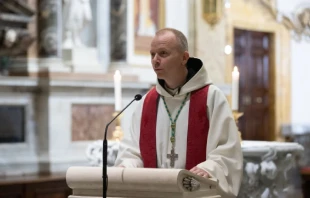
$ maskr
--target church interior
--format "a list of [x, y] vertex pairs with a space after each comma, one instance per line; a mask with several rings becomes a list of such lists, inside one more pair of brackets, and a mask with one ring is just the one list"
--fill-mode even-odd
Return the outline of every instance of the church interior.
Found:
[[[0, 197], [11, 198], [23, 197], [28, 198], [64, 198], [73, 194], [66, 182], [66, 171], [73, 166], [102, 166], [102, 142], [107, 124], [138, 94], [143, 95], [156, 84], [157, 79], [152, 67], [149, 51], [151, 41], [157, 30], [167, 27], [178, 29], [188, 38], [190, 56], [201, 58], [214, 85], [220, 88], [227, 98], [239, 130], [244, 160], [243, 180], [238, 197], [248, 198], [253, 197], [310, 197], [310, 119], [308, 113], [310, 109], [310, 94], [307, 87], [310, 83], [310, 68], [307, 58], [310, 53], [310, 0], [90, 0], [1, 0], [0, 5], [0, 184]], [[112, 166], [117, 154], [118, 142], [130, 127], [130, 119], [137, 103], [133, 102], [109, 127], [107, 133], [108, 143], [108, 166]]]

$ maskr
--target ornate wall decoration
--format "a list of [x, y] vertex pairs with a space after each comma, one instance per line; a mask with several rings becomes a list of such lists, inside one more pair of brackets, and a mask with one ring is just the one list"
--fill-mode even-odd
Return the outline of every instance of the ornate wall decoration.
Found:
[[295, 21], [294, 26], [293, 28], [296, 34], [295, 33], [295, 38], [299, 40], [303, 38], [304, 36], [305, 40], [310, 41], [310, 4], [306, 7], [301, 7], [296, 10], [294, 14], [294, 18], [293, 20]]
[[[97, 140], [88, 145], [87, 149], [86, 150], [86, 156], [91, 166], [102, 166], [103, 162], [102, 161], [102, 140]], [[119, 142], [111, 141], [108, 142], [108, 148], [107, 164], [110, 168], [110, 166], [114, 166], [115, 161], [117, 157], [119, 146]]]
[[216, 24], [222, 19], [223, 15], [223, 8], [224, 10], [223, 0], [202, 0], [202, 15], [206, 22], [212, 26]]
[[61, 39], [61, 1], [57, 1], [55, 0], [51, 1], [45, 0], [39, 0], [39, 7], [38, 22], [39, 36], [40, 34], [39, 41], [39, 53], [41, 57], [59, 57], [61, 52], [60, 53]]
[[286, 27], [292, 31], [293, 38], [297, 41], [302, 41], [300, 40], [304, 39], [309, 42], [310, 42], [310, 4], [300, 4], [297, 8], [296, 10], [291, 13], [280, 13], [282, 12], [276, 9], [274, 0], [261, 0], [261, 1], [266, 8], [270, 10], [270, 11], [278, 22], [283, 24]]
[[244, 170], [242, 183], [238, 197], [243, 198], [252, 198], [257, 197], [266, 198], [289, 197], [301, 197], [301, 187], [300, 183], [301, 179], [299, 173], [299, 163], [298, 159], [300, 158], [302, 151], [302, 146], [294, 143], [270, 142], [271, 143], [265, 142], [257, 143], [254, 141], [246, 141], [248, 145], [243, 147], [244, 161]]
[[51, 55], [53, 54], [57, 54], [57, 48], [59, 43], [57, 41], [58, 35], [57, 37], [56, 31], [57, 33], [57, 28], [55, 27], [48, 27], [43, 30], [42, 30], [40, 34], [40, 38], [41, 52], [47, 55], [47, 54]]
[[33, 15], [36, 14], [34, 10], [30, 8], [26, 2], [22, 1], [14, 0], [8, 1], [1, 1], [0, 6], [0, 25], [1, 23], [0, 32], [0, 56], [15, 56], [26, 55], [27, 49], [32, 43], [35, 39], [28, 31], [27, 26], [33, 19]]
[[286, 124], [288, 125], [283, 125], [281, 128], [281, 134], [285, 137], [287, 141], [293, 142], [297, 142], [298, 143], [304, 147], [304, 152], [303, 152], [301, 157], [300, 158], [300, 166], [303, 167], [310, 167], [310, 125], [298, 124]]
[[126, 60], [127, 32], [127, 1], [125, 0], [115, 0], [110, 2], [110, 14], [111, 22], [110, 26], [111, 38], [110, 45], [111, 43], [111, 60], [114, 61], [122, 61]]

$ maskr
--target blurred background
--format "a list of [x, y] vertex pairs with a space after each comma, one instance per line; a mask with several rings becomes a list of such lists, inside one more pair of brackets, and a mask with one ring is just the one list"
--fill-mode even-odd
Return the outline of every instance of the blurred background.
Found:
[[[244, 182], [239, 197], [309, 197], [310, 153], [310, 94], [308, 86], [310, 86], [310, 0], [92, 0], [0, 0], [0, 197], [27, 197], [62, 198], [72, 194], [65, 181], [65, 173], [69, 166], [101, 166], [101, 141], [104, 135], [105, 125], [138, 94], [144, 95], [156, 82], [156, 76], [152, 69], [149, 49], [151, 40], [157, 30], [166, 27], [175, 28], [183, 32], [188, 39], [190, 56], [201, 58], [213, 83], [223, 91], [232, 107], [240, 132], [245, 159], [244, 166]], [[110, 125], [108, 132], [109, 146], [109, 165], [113, 167], [113, 161], [117, 154], [118, 142], [130, 127], [131, 117], [137, 103], [133, 103], [116, 122]]]

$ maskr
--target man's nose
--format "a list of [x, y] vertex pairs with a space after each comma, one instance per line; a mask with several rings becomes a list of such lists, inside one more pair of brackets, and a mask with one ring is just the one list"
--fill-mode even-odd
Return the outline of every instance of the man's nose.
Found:
[[156, 65], [157, 64], [159, 63], [159, 58], [157, 54], [156, 53], [153, 57], [153, 61]]

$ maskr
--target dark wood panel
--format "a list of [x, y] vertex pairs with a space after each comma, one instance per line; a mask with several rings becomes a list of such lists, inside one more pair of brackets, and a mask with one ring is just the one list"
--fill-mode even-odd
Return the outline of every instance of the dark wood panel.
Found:
[[65, 198], [69, 197], [67, 196], [63, 193], [48, 193], [44, 194], [39, 194], [34, 197], [38, 198]]
[[59, 175], [39, 175], [15, 177], [8, 177], [0, 179], [0, 198], [66, 198], [72, 194], [72, 190], [68, 187], [63, 173], [62, 176], [58, 174]]
[[235, 65], [238, 66], [240, 73], [239, 96], [239, 110], [245, 114], [240, 119], [238, 124], [244, 140], [270, 140], [271, 136], [270, 134], [271, 130], [270, 99], [270, 90], [271, 85], [270, 76], [270, 34], [262, 32], [258, 32], [236, 29], [234, 31], [234, 55]]
[[305, 167], [301, 169], [302, 181], [302, 185], [304, 197], [306, 198], [310, 197], [310, 167]]
[[26, 187], [26, 198], [66, 198], [71, 194], [71, 190], [68, 187], [65, 180], [61, 181], [55, 181], [38, 183], [28, 184]]
[[24, 186], [19, 184], [15, 185], [6, 185], [0, 186], [0, 198], [23, 198], [24, 196], [23, 197], [24, 191]]

